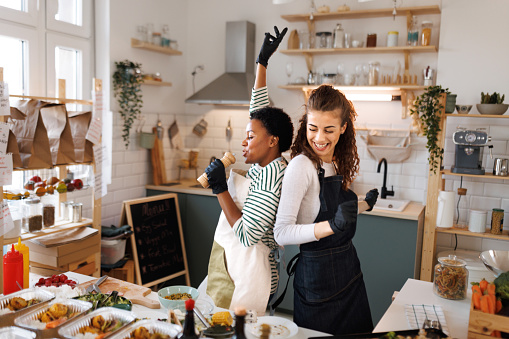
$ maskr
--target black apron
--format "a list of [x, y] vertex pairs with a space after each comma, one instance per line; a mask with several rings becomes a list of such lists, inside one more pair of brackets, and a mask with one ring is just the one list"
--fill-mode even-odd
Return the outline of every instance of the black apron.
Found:
[[[356, 223], [339, 233], [323, 238], [318, 241], [300, 245], [300, 254], [295, 268], [294, 289], [294, 321], [299, 326], [336, 335], [371, 332], [373, 327], [369, 304], [358, 257], [352, 239], [356, 230]], [[328, 177], [324, 177], [324, 169], [319, 169], [320, 193], [320, 211], [314, 222], [326, 221], [332, 219], [335, 215], [338, 205], [346, 201], [357, 200], [356, 194], [350, 190], [346, 191], [341, 188], [342, 176], [338, 175]]]

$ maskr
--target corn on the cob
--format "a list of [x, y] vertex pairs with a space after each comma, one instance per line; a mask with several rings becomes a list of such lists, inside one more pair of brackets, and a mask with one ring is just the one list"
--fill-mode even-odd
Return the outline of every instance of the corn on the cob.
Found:
[[223, 312], [218, 312], [214, 313], [212, 317], [212, 321], [213, 325], [230, 326], [232, 325], [233, 321], [233, 319], [229, 311], [225, 311]]

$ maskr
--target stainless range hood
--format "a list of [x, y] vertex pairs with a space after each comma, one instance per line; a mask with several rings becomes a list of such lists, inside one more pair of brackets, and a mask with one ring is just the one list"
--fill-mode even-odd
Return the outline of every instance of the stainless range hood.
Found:
[[186, 99], [185, 103], [225, 105], [248, 106], [250, 101], [251, 91], [254, 84], [255, 52], [255, 24], [247, 21], [226, 22], [226, 30], [225, 57], [226, 55], [225, 73]]

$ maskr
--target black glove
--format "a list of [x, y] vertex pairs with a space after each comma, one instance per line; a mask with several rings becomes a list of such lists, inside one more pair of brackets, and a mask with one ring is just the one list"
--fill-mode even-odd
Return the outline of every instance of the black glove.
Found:
[[335, 234], [343, 232], [347, 227], [352, 225], [356, 223], [358, 211], [358, 200], [352, 200], [339, 204], [338, 208], [334, 218], [329, 220], [329, 225], [330, 223], [331, 228]]
[[367, 211], [371, 211], [376, 203], [379, 193], [377, 189], [376, 188], [371, 190], [366, 194], [366, 195], [364, 200], [367, 202], [370, 207]]
[[209, 165], [205, 170], [205, 172], [207, 175], [209, 184], [214, 194], [218, 194], [228, 190], [225, 168], [223, 163], [218, 159], [217, 159]]
[[284, 37], [288, 29], [286, 28], [280, 33], [277, 27], [273, 26], [276, 34], [276, 38], [269, 33], [265, 33], [265, 38], [257, 59], [255, 63], [259, 63], [267, 68], [268, 61], [271, 56], [276, 50]]

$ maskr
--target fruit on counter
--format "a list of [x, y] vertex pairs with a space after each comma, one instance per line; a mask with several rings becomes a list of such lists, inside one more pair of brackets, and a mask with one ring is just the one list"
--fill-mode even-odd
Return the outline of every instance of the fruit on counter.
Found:
[[47, 193], [50, 194], [54, 194], [55, 187], [51, 185], [48, 185], [46, 188]]
[[4, 191], [3, 194], [3, 198], [7, 200], [18, 200], [27, 198], [30, 196], [30, 192], [27, 191], [23, 192]]
[[39, 182], [36, 182], [34, 186], [34, 189], [37, 189], [39, 187], [46, 187], [46, 183], [43, 181]]
[[59, 182], [56, 188], [57, 192], [60, 193], [66, 193], [67, 191], [67, 187], [65, 183], [63, 182]]
[[30, 178], [30, 181], [36, 182], [34, 183], [41, 182], [42, 180], [42, 178], [41, 177], [36, 175], [37, 176], [32, 176], [34, 177]]
[[71, 182], [77, 190], [79, 190], [83, 188], [83, 181], [80, 179], [73, 179]]
[[66, 184], [71, 182], [71, 179], [70, 178], [66, 178], [62, 180], [64, 181], [63, 182]]
[[66, 184], [67, 191], [70, 192], [74, 191], [75, 190], [75, 186], [70, 182]]
[[32, 180], [30, 180], [25, 183], [24, 188], [28, 190], [34, 190], [35, 186], [35, 182]]
[[59, 287], [63, 285], [68, 285], [72, 287], [73, 288], [76, 286], [77, 282], [68, 278], [65, 274], [62, 274], [58, 275], [52, 275], [51, 277], [45, 278], [40, 278], [38, 282], [34, 285], [38, 287], [47, 286], [45, 287], [54, 286]]
[[39, 187], [37, 187], [35, 191], [35, 194], [40, 197], [44, 196], [46, 193], [47, 192], [45, 187], [41, 186]]
[[57, 184], [60, 180], [56, 177], [52, 177], [46, 180], [47, 185], [53, 185]]

